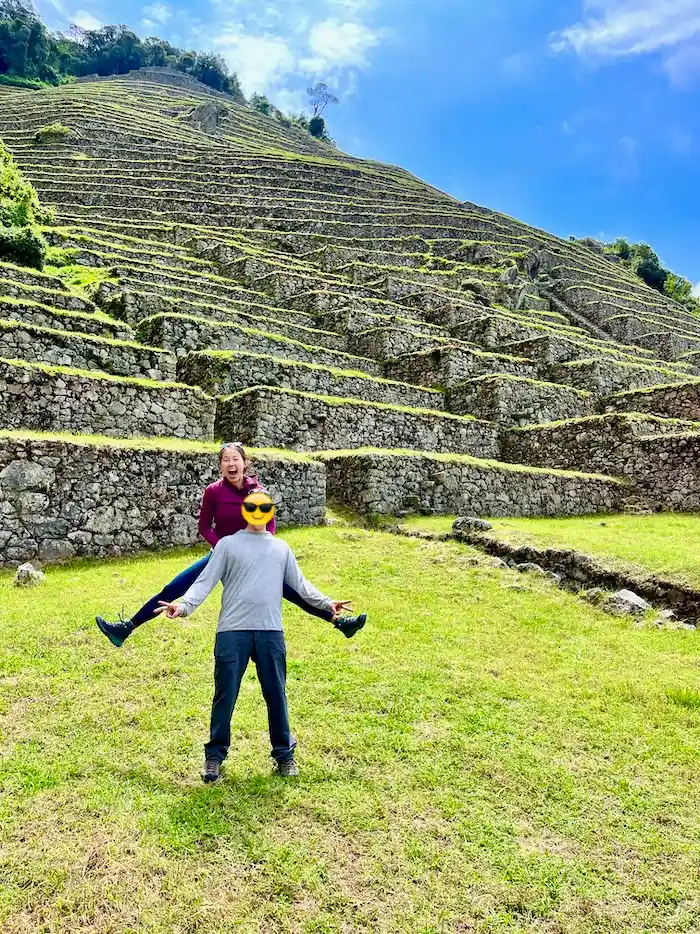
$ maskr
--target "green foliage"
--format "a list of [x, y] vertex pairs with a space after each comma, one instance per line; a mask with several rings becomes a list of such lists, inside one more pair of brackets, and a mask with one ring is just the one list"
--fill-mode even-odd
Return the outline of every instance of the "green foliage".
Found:
[[603, 244], [593, 241], [606, 253], [618, 256], [621, 264], [632, 271], [650, 287], [696, 312], [700, 311], [700, 304], [692, 295], [692, 283], [687, 279], [672, 272], [663, 266], [657, 254], [648, 244], [642, 242], [633, 244], [622, 237], [611, 243]]
[[34, 133], [34, 141], [41, 144], [45, 143], [60, 142], [66, 140], [72, 131], [63, 124], [59, 122], [55, 122], [41, 127]]
[[41, 269], [43, 268], [46, 244], [41, 235], [31, 226], [9, 227], [0, 226], [0, 260]]
[[222, 57], [211, 54], [182, 50], [161, 39], [152, 37], [143, 40], [124, 25], [108, 25], [95, 30], [86, 30], [72, 25], [68, 36], [48, 31], [29, 2], [25, 0], [0, 0], [0, 79], [4, 78], [3, 83], [29, 82], [19, 86], [38, 87], [43, 83], [56, 85], [69, 76], [124, 74], [132, 69], [167, 66], [181, 71], [215, 89], [231, 95], [240, 101], [244, 99], [237, 76], [230, 73]]
[[23, 78], [6, 74], [0, 74], [0, 87], [4, 86], [15, 87], [32, 90], [39, 90], [43, 87], [47, 86], [47, 82], [43, 82], [38, 80]]
[[34, 224], [49, 222], [52, 218], [52, 213], [41, 207], [35, 190], [31, 184], [25, 180], [10, 154], [0, 141], [0, 260], [41, 269], [44, 263], [46, 248], [46, 244], [39, 232], [34, 228]]

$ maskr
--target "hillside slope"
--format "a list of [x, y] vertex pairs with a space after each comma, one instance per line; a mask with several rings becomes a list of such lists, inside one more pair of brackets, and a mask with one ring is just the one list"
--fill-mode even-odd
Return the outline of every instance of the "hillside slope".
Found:
[[[34, 92], [2, 89], [0, 136], [57, 220], [45, 235], [64, 251], [44, 273], [0, 264], [0, 428], [10, 430], [0, 446], [0, 480], [6, 471], [0, 561], [116, 551], [172, 541], [162, 530], [162, 500], [150, 491], [156, 483], [179, 490], [172, 516], [188, 519], [177, 541], [193, 541], [198, 489], [212, 474], [211, 449], [196, 444], [233, 437], [257, 448], [265, 477], [282, 499], [286, 521], [313, 522], [321, 519], [326, 485], [331, 496], [366, 512], [398, 513], [415, 510], [507, 515], [575, 513], [616, 508], [630, 493], [669, 506], [700, 507], [700, 479], [695, 472], [700, 414], [700, 321], [608, 258], [471, 203], [462, 204], [397, 168], [355, 159], [180, 76], [154, 70]], [[80, 491], [107, 463], [120, 477], [85, 510]], [[71, 131], [61, 141], [37, 143], [36, 131], [58, 121]], [[51, 484], [26, 470], [26, 462], [44, 457], [53, 465]], [[93, 443], [94, 437], [182, 439], [186, 455], [171, 441]], [[46, 433], [69, 432], [86, 438], [49, 438]]]

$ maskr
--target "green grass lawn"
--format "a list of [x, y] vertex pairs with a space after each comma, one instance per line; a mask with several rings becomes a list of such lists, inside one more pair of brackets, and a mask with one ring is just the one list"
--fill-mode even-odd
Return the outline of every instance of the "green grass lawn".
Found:
[[234, 718], [234, 744], [221, 785], [204, 787], [198, 775], [212, 692], [212, 649], [218, 597], [185, 621], [156, 621], [144, 627], [120, 650], [113, 649], [93, 626], [94, 613], [130, 609], [192, 559], [194, 552], [49, 569], [47, 582], [38, 590], [20, 591], [0, 574], [0, 930], [5, 934], [223, 934], [230, 931], [267, 932], [508, 932], [673, 934], [700, 931], [700, 689], [700, 645], [696, 633], [641, 626], [608, 615], [539, 579], [487, 568], [486, 558], [456, 543], [425, 542], [339, 526], [286, 533], [310, 579], [335, 597], [351, 597], [371, 618], [352, 641], [292, 607], [285, 608], [292, 722], [299, 739], [300, 779], [286, 783], [271, 774], [264, 708], [252, 670], [247, 674]]
[[[606, 564], [644, 574], [652, 573], [695, 586], [700, 586], [700, 514], [661, 513], [649, 515], [605, 515], [574, 517], [508, 519], [492, 519], [493, 535], [510, 543], [547, 547], [571, 548], [595, 556]], [[432, 517], [414, 517], [400, 522], [411, 529], [435, 532], [449, 532], [455, 517], [436, 516]]]

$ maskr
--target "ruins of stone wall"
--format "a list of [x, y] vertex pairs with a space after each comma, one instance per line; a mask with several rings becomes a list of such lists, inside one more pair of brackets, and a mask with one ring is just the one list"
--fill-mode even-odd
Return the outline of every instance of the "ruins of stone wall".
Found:
[[19, 362], [0, 360], [0, 428], [96, 434], [118, 437], [147, 436], [168, 436], [197, 441], [212, 441], [216, 401], [195, 388], [183, 387], [172, 384], [144, 383], [113, 378], [87, 376], [80, 373], [38, 365], [23, 365]]
[[[197, 531], [197, 518], [204, 487], [218, 478], [217, 450], [193, 453], [166, 448], [128, 446], [0, 436], [0, 564], [13, 566], [28, 560], [50, 561], [81, 556], [99, 557], [200, 542]], [[277, 514], [281, 524], [313, 525], [322, 523], [325, 506], [325, 470], [321, 463], [266, 457], [253, 457], [258, 477], [279, 503]]]
[[504, 427], [515, 427], [589, 415], [593, 410], [592, 397], [587, 393], [559, 384], [555, 384], [502, 375], [481, 377], [459, 384], [447, 390], [445, 400], [446, 410], [457, 413], [472, 414], [477, 418], [494, 420]]
[[622, 393], [603, 400], [602, 409], [607, 412], [616, 412], [628, 411], [643, 412], [665, 417], [690, 419], [700, 422], [700, 380], [692, 382], [658, 386], [650, 389]]
[[661, 436], [640, 440], [636, 450], [633, 467], [638, 487], [662, 508], [679, 511], [700, 511], [700, 434], [679, 435]]
[[468, 453], [475, 457], [494, 458], [498, 456], [498, 425], [469, 418], [452, 417], [426, 411], [392, 408], [379, 405], [294, 392], [280, 391], [263, 387], [245, 391], [219, 401], [215, 429], [217, 437], [238, 438], [249, 444], [262, 447], [286, 448], [299, 451], [336, 450], [342, 448], [377, 447]]
[[501, 457], [507, 462], [604, 473], [639, 480], [646, 468], [639, 458], [639, 441], [643, 436], [685, 430], [688, 426], [688, 422], [670, 421], [650, 416], [621, 415], [594, 416], [571, 421], [504, 431], [501, 440]]
[[501, 465], [488, 465], [460, 460], [440, 460], [427, 457], [402, 457], [364, 454], [323, 457], [327, 470], [328, 497], [363, 513], [400, 516], [413, 512], [494, 516], [578, 515], [619, 509], [626, 486], [612, 479], [522, 468], [509, 469]]

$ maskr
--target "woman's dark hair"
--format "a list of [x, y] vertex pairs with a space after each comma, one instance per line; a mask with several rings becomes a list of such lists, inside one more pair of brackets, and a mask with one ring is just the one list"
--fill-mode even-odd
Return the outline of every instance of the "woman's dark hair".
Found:
[[243, 444], [239, 442], [228, 442], [221, 445], [218, 456], [219, 468], [221, 465], [222, 459], [225, 451], [232, 449], [240, 455], [244, 462], [244, 475], [249, 476], [251, 473], [252, 466], [249, 459], [246, 454]]

